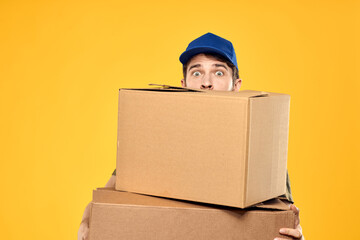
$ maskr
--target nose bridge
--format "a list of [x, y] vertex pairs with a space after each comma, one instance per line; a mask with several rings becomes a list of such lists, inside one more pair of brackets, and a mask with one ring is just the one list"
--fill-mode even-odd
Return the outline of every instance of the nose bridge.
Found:
[[212, 86], [213, 84], [213, 80], [211, 75], [210, 72], [205, 72], [205, 73], [202, 79], [202, 85], [206, 87]]

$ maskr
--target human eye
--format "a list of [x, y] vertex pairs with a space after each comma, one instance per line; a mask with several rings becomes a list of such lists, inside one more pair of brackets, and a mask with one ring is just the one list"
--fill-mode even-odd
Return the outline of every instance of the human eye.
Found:
[[216, 71], [215, 75], [218, 76], [223, 76], [225, 74], [221, 71]]
[[202, 74], [198, 71], [196, 71], [191, 74], [196, 77], [197, 77], [201, 75]]

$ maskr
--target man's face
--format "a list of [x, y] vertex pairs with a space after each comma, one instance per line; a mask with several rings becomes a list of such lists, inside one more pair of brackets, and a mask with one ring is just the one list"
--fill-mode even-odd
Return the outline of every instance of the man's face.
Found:
[[181, 82], [183, 87], [198, 89], [216, 90], [227, 91], [238, 91], [240, 88], [241, 82], [240, 78], [235, 81], [235, 85], [233, 85], [232, 70], [226, 63], [218, 60], [214, 57], [203, 54], [198, 54], [191, 59], [187, 65], [187, 69], [186, 80], [182, 79]]

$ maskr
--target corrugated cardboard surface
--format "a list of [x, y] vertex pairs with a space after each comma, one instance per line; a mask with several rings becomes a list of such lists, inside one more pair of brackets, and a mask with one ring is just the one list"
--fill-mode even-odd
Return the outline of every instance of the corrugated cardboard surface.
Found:
[[246, 201], [246, 205], [257, 203], [262, 201], [270, 196], [278, 196], [285, 193], [286, 189], [285, 185], [286, 181], [287, 157], [288, 136], [289, 124], [289, 95], [282, 95], [270, 94], [271, 97], [249, 98], [249, 140], [248, 138], [249, 145], [248, 154]]
[[[279, 129], [288, 129], [288, 113], [289, 95], [274, 94], [257, 91], [227, 92], [181, 92], [163, 91], [127, 90], [122, 89], [119, 95], [119, 111], [117, 173], [116, 189], [159, 196], [240, 207], [245, 207], [280, 195], [285, 193], [286, 172], [287, 134], [278, 134]], [[252, 123], [261, 134], [256, 133], [250, 123], [254, 118], [257, 122]], [[277, 105], [276, 97], [283, 104]]]
[[254, 210], [243, 210], [231, 208], [219, 208], [197, 204], [135, 194], [110, 190], [95, 190], [90, 222], [90, 240], [106, 240], [125, 239], [129, 240], [152, 239], [157, 240], [184, 239], [210, 240], [243, 239], [260, 240], [273, 239], [277, 236], [280, 236], [278, 232], [281, 227], [294, 227], [295, 216], [291, 210], [271, 210], [269, 209], [284, 208], [281, 202], [274, 201], [267, 206], [261, 206], [269, 210], [252, 209]]

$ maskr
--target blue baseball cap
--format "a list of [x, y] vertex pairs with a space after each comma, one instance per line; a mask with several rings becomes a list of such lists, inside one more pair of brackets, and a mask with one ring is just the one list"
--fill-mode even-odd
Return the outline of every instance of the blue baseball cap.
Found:
[[185, 52], [182, 53], [179, 59], [182, 64], [185, 64], [194, 56], [201, 53], [215, 53], [220, 55], [224, 57], [228, 60], [238, 68], [236, 56], [235, 51], [231, 42], [227, 40], [209, 32], [192, 41], [188, 46]]

